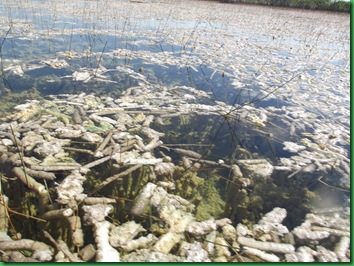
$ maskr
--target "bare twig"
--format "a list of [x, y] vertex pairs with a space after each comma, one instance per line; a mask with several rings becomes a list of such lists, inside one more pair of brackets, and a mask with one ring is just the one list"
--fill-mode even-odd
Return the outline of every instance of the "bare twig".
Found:
[[83, 261], [79, 259], [71, 253], [68, 247], [64, 241], [60, 240], [56, 241], [47, 231], [43, 230], [44, 236], [50, 240], [55, 246], [58, 251], [62, 251], [66, 257], [71, 261], [69, 262], [81, 262]]
[[87, 194], [90, 195], [91, 195], [95, 193], [110, 183], [120, 178], [130, 174], [132, 172], [142, 167], [144, 165], [140, 164], [137, 164], [118, 174], [112, 176], [108, 178], [103, 182], [96, 188], [89, 193]]

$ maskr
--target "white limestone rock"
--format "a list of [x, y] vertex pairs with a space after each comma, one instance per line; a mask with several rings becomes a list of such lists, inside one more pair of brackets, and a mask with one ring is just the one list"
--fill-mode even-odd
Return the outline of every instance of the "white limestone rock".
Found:
[[272, 164], [270, 164], [267, 160], [263, 159], [250, 159], [248, 160], [238, 160], [238, 162], [244, 172], [245, 175], [251, 178], [260, 179], [265, 179], [270, 177], [273, 172], [274, 168]]
[[141, 226], [143, 225], [138, 224], [134, 221], [129, 221], [119, 226], [115, 226], [110, 232], [110, 240], [109, 238], [110, 244], [114, 247], [120, 247], [124, 245], [128, 244], [128, 242], [134, 239], [139, 233], [147, 231]]
[[188, 243], [184, 241], [183, 241], [180, 248], [180, 256], [186, 257], [183, 262], [210, 262], [207, 251], [203, 249], [201, 243], [199, 242]]
[[287, 214], [286, 209], [277, 207], [270, 212], [263, 216], [261, 220], [256, 224], [253, 227], [253, 232], [256, 237], [261, 236], [261, 235], [271, 233], [271, 232], [281, 236], [289, 232], [287, 228], [283, 225], [281, 224], [284, 219], [285, 219]]
[[94, 225], [94, 234], [95, 240], [97, 247], [96, 258], [96, 262], [119, 262], [120, 260], [120, 255], [118, 251], [112, 247], [109, 243], [109, 229], [111, 225], [108, 221], [99, 221], [101, 222], [96, 222]]
[[226, 224], [226, 225], [222, 227], [222, 232], [224, 239], [230, 243], [232, 243], [236, 240], [237, 236], [237, 232], [235, 228], [235, 227], [230, 224]]
[[215, 230], [216, 230], [217, 227], [215, 223], [215, 221], [213, 218], [211, 219], [199, 222], [194, 221], [192, 222], [187, 226], [186, 231], [187, 231], [192, 234], [198, 236], [205, 235]]
[[67, 204], [75, 202], [79, 197], [81, 198], [87, 195], [82, 193], [84, 191], [83, 184], [83, 183], [86, 179], [85, 177], [80, 174], [78, 170], [74, 170], [71, 174], [66, 177], [56, 188], [57, 193], [58, 197], [57, 198], [57, 202], [61, 204]]
[[104, 221], [106, 216], [110, 213], [113, 208], [113, 206], [104, 204], [97, 204], [93, 205], [85, 205], [81, 208], [83, 209], [85, 213], [83, 219], [84, 224], [87, 225], [93, 225], [98, 223]]
[[91, 143], [101, 143], [103, 140], [103, 138], [99, 135], [95, 133], [89, 132], [84, 132], [81, 136], [82, 139]]
[[302, 145], [297, 144], [293, 142], [288, 141], [284, 141], [283, 143], [284, 145], [283, 149], [290, 152], [294, 153], [298, 153], [298, 152], [306, 149], [306, 147]]

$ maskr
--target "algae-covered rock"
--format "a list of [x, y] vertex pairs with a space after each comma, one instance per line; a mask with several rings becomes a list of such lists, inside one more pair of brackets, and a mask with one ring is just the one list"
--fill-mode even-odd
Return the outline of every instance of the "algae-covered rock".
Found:
[[112, 130], [114, 128], [110, 123], [102, 121], [101, 121], [97, 124], [96, 124], [92, 122], [84, 123], [83, 126], [88, 132], [94, 132], [92, 133], [101, 132], [106, 132]]

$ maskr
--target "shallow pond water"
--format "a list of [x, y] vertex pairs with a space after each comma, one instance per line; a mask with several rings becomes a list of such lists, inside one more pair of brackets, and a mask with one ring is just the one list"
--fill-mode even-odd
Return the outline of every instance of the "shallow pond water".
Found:
[[[207, 1], [153, 1], [149, 2], [66, 0], [43, 1], [25, 0], [12, 1], [7, 0], [0, 3], [0, 41], [2, 82], [0, 86], [1, 110], [3, 114], [10, 112], [12, 107], [31, 97], [27, 91], [46, 98], [50, 95], [91, 93], [97, 96], [118, 99], [131, 87], [141, 87], [136, 96], [144, 95], [144, 88], [153, 87], [158, 91], [162, 88], [183, 99], [187, 93], [177, 88], [184, 86], [192, 87], [204, 93], [195, 103], [213, 106], [227, 106], [219, 115], [204, 113], [192, 114], [169, 118], [164, 124], [154, 123], [153, 128], [166, 134], [161, 140], [167, 145], [196, 145], [195, 151], [203, 155], [203, 159], [216, 161], [222, 160], [229, 164], [245, 159], [266, 159], [278, 168], [272, 177], [275, 183], [285, 190], [287, 184], [279, 184], [288, 180], [289, 184], [302, 186], [322, 194], [333, 193], [333, 205], [349, 205], [349, 174], [344, 166], [349, 165], [349, 106], [350, 102], [349, 83], [349, 14], [344, 14], [241, 5], [233, 5]], [[164, 98], [155, 100], [154, 104], [162, 109], [176, 105]], [[221, 198], [225, 199], [225, 183], [221, 181], [218, 188]], [[265, 199], [264, 212], [272, 209], [271, 198]], [[303, 174], [299, 180], [286, 178], [297, 171]], [[301, 208], [302, 203], [289, 203], [290, 208]], [[277, 198], [276, 204], [288, 207], [287, 203]], [[315, 165], [311, 172], [303, 171], [309, 164]], [[236, 222], [252, 217], [245, 215], [236, 219]], [[324, 163], [332, 162], [333, 172]], [[151, 100], [148, 95], [141, 103]], [[134, 106], [130, 111], [140, 110]]]

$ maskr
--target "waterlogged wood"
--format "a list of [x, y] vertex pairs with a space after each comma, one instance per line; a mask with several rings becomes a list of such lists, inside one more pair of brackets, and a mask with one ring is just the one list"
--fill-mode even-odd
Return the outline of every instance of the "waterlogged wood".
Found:
[[31, 165], [30, 168], [34, 170], [41, 171], [52, 172], [63, 171], [67, 171], [79, 169], [81, 166], [77, 164], [62, 164], [58, 165], [49, 165], [45, 166], [37, 165]]
[[269, 254], [260, 250], [252, 248], [247, 247], [243, 247], [245, 248], [243, 249], [245, 254], [256, 256], [263, 260], [267, 262], [279, 262], [280, 260], [280, 258], [273, 254]]
[[21, 140], [16, 137], [13, 133], [0, 131], [0, 135], [6, 136], [7, 138], [11, 139], [14, 144], [19, 147], [23, 146], [22, 145], [22, 144]]
[[42, 257], [41, 261], [50, 261], [52, 257], [53, 254], [48, 245], [42, 242], [40, 242], [28, 239], [20, 239], [22, 240], [2, 241], [0, 243], [0, 248], [2, 251], [17, 250], [30, 250], [35, 252], [39, 252], [41, 251], [44, 253]]
[[201, 159], [202, 157], [202, 155], [198, 153], [191, 150], [189, 150], [178, 148], [173, 148], [174, 151], [182, 155], [198, 159]]
[[35, 178], [38, 178], [48, 180], [54, 180], [56, 177], [54, 173], [52, 173], [44, 171], [38, 171], [25, 167], [25, 171], [31, 176]]
[[190, 160], [195, 161], [200, 163], [204, 163], [212, 166], [217, 166], [215, 167], [221, 166], [227, 168], [231, 168], [231, 166], [221, 161], [222, 162], [217, 162], [209, 160], [206, 160], [194, 158], [190, 158]]
[[49, 239], [55, 246], [57, 250], [62, 251], [69, 260], [71, 262], [81, 262], [83, 261], [79, 259], [71, 253], [66, 243], [61, 240], [56, 241], [47, 231], [43, 231], [45, 237]]
[[337, 229], [325, 227], [315, 226], [311, 226], [311, 230], [316, 231], [324, 231], [330, 233], [331, 235], [347, 237], [350, 237], [350, 233], [349, 231], [345, 231]]
[[99, 197], [87, 197], [81, 202], [86, 205], [104, 204], [111, 204], [116, 203], [116, 200], [111, 198]]
[[339, 259], [346, 259], [346, 255], [349, 249], [350, 245], [350, 237], [342, 236], [340, 242], [335, 246], [335, 250], [334, 250], [337, 255]]
[[42, 208], [48, 205], [49, 201], [49, 194], [45, 186], [40, 183], [39, 183], [25, 172], [22, 168], [18, 167], [14, 167], [12, 170], [13, 174], [17, 177], [27, 186], [32, 190], [36, 192], [39, 197], [39, 202]]
[[261, 250], [266, 251], [277, 253], [292, 253], [295, 251], [295, 247], [293, 245], [289, 244], [278, 243], [272, 242], [264, 242], [255, 240], [251, 238], [244, 237], [240, 236], [242, 237], [238, 237], [237, 242], [242, 245], [253, 248]]
[[45, 220], [50, 220], [57, 219], [66, 218], [73, 215], [73, 210], [70, 208], [66, 208], [68, 209], [52, 210], [47, 212], [42, 215], [44, 216], [40, 217]]
[[108, 178], [104, 181], [96, 188], [95, 188], [93, 192], [91, 192], [89, 193], [92, 194], [95, 192], [96, 192], [114, 181], [118, 179], [128, 175], [134, 171], [142, 167], [144, 165], [140, 164], [136, 164], [138, 165], [135, 165], [122, 172], [112, 176]]
[[7, 209], [8, 205], [8, 200], [9, 200], [7, 196], [3, 195], [1, 195], [0, 200], [0, 232], [7, 232], [8, 230], [8, 213]]
[[23, 240], [13, 241], [4, 241], [0, 242], [1, 251], [2, 250], [10, 250], [25, 249], [34, 250], [49, 249], [49, 246], [44, 243], [26, 239], [21, 239]]
[[99, 165], [111, 159], [111, 155], [107, 156], [106, 156], [102, 158], [96, 160], [83, 166], [82, 167], [82, 168], [89, 169]]
[[64, 150], [72, 151], [76, 152], [85, 153], [92, 155], [96, 154], [92, 151], [90, 150], [76, 148], [68, 147], [63, 147]]

